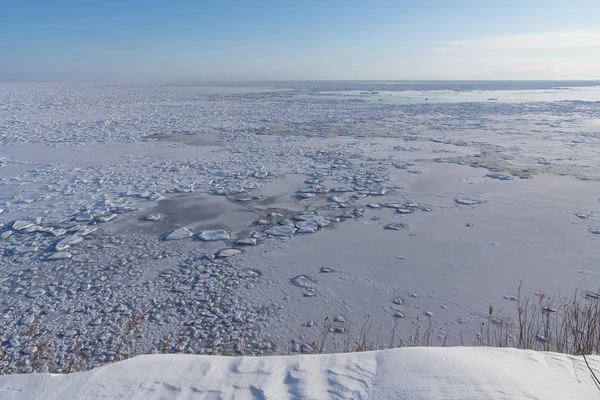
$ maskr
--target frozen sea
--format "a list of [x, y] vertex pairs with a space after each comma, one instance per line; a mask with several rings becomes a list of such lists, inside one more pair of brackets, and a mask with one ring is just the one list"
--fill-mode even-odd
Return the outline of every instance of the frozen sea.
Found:
[[283, 354], [314, 351], [326, 317], [335, 324], [327, 351], [341, 350], [343, 343], [356, 340], [363, 325], [369, 328], [373, 341], [395, 334], [398, 342], [408, 339], [420, 325], [432, 330], [433, 342], [477, 344], [477, 334], [491, 304], [509, 319], [520, 282], [527, 293], [595, 295], [599, 289], [600, 201], [600, 82], [332, 82], [252, 82], [155, 86], [36, 84], [0, 84], [0, 346], [15, 358], [26, 348], [19, 335], [35, 321], [40, 335], [51, 334], [59, 340], [52, 350], [59, 354], [75, 344], [98, 365], [111, 360], [123, 317], [142, 312], [146, 320], [136, 338], [140, 351], [150, 351], [167, 338], [174, 351], [208, 353], [223, 345], [236, 354]]

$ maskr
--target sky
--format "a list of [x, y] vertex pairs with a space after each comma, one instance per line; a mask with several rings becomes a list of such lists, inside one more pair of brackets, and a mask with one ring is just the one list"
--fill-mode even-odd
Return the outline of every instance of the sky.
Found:
[[1, 0], [0, 5], [0, 81], [97, 82], [176, 82], [241, 80], [367, 80], [600, 79], [600, 0], [169, 0]]

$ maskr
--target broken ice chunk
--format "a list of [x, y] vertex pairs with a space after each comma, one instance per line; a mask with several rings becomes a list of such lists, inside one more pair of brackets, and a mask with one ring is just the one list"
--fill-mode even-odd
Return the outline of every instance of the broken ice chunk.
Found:
[[71, 253], [64, 251], [60, 251], [52, 254], [47, 257], [46, 256], [46, 260], [51, 261], [62, 260], [69, 259], [72, 257]]
[[316, 281], [314, 278], [303, 275], [299, 275], [292, 279], [291, 281], [293, 285], [301, 288], [308, 289], [315, 289], [316, 287]]
[[374, 196], [382, 196], [388, 193], [388, 189], [386, 188], [379, 188], [381, 189], [371, 190], [369, 193], [369, 195]]
[[21, 231], [28, 228], [33, 226], [36, 223], [32, 220], [29, 219], [25, 220], [16, 220], [12, 225], [12, 230], [17, 231]]
[[235, 244], [240, 245], [252, 246], [257, 244], [257, 243], [256, 239], [252, 238], [241, 238], [237, 240], [236, 239]]
[[333, 196], [329, 198], [328, 201], [335, 203], [343, 203], [347, 202], [347, 199], [341, 196]]
[[486, 201], [485, 200], [481, 200], [469, 198], [456, 198], [455, 201], [457, 204], [466, 205], [476, 205], [486, 203]]
[[86, 210], [82, 211], [74, 218], [75, 221], [80, 222], [85, 222], [93, 220], [94, 216], [93, 215], [90, 211]]
[[165, 236], [164, 239], [165, 241], [178, 240], [184, 239], [193, 236], [192, 232], [186, 228], [180, 228]]
[[101, 216], [97, 219], [98, 221], [103, 223], [108, 222], [116, 218], [117, 214], [107, 214]]
[[93, 226], [86, 226], [78, 230], [76, 234], [80, 236], [84, 237], [93, 233], [97, 231], [98, 229], [97, 227]]
[[281, 225], [277, 225], [265, 230], [264, 233], [265, 233], [272, 236], [290, 236], [294, 234], [297, 230], [295, 227], [291, 226]]
[[261, 276], [261, 273], [258, 271], [257, 270], [248, 268], [243, 270], [238, 273], [238, 277], [243, 278], [256, 278]]
[[294, 220], [301, 221], [308, 221], [315, 222], [324, 220], [325, 219], [321, 216], [316, 214], [303, 214], [295, 216], [294, 215]]
[[316, 222], [310, 221], [302, 221], [297, 223], [296, 222], [296, 226], [299, 230], [299, 233], [313, 233], [317, 231], [319, 227], [319, 226]]
[[229, 248], [231, 249], [224, 249], [218, 252], [217, 257], [220, 258], [225, 258], [237, 255], [242, 254], [241, 250]]
[[401, 230], [403, 227], [403, 225], [398, 223], [392, 223], [385, 226], [385, 229], [392, 230]]
[[490, 173], [485, 176], [493, 179], [504, 180], [511, 180], [514, 179], [510, 176], [505, 174], [499, 173]]
[[354, 190], [354, 188], [347, 186], [343, 186], [339, 187], [332, 189], [333, 192], [342, 193], [349, 192], [353, 192]]
[[205, 241], [213, 241], [226, 240], [230, 239], [230, 234], [223, 230], [206, 230], [197, 235], [199, 239]]
[[66, 237], [61, 240], [55, 245], [55, 249], [58, 251], [66, 250], [67, 249], [72, 245], [79, 243], [83, 241], [83, 237], [78, 235], [71, 235]]
[[46, 292], [44, 289], [40, 288], [35, 288], [26, 293], [26, 297], [31, 298], [36, 298], [41, 296], [45, 294]]

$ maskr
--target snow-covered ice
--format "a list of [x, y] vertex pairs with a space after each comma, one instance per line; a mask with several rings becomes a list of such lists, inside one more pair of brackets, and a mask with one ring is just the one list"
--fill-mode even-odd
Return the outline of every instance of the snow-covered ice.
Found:
[[[441, 83], [412, 86], [396, 83], [274, 83], [277, 90], [211, 96], [174, 86], [0, 84], [0, 321], [3, 340], [0, 345], [12, 358], [21, 356], [24, 345], [7, 346], [23, 326], [18, 323], [25, 314], [62, 337], [67, 330], [78, 332], [70, 338], [89, 349], [116, 329], [119, 317], [142, 311], [148, 314], [140, 346], [147, 350], [166, 337], [178, 345], [201, 340], [207, 353], [217, 339], [232, 349], [243, 344], [244, 354], [305, 353], [317, 339], [325, 317], [345, 316], [340, 339], [355, 339], [366, 315], [385, 332], [395, 323], [398, 336], [409, 337], [424, 318], [431, 318], [434, 345], [446, 336], [449, 344], [474, 343], [489, 303], [514, 314], [513, 298], [522, 279], [525, 291], [569, 292], [577, 288], [593, 295], [600, 286], [598, 247], [600, 243], [600, 165], [600, 91], [597, 86], [556, 89], [543, 83], [521, 83], [519, 91], [494, 83], [462, 83], [448, 91]], [[107, 353], [96, 352], [92, 364], [101, 365], [111, 359]]]

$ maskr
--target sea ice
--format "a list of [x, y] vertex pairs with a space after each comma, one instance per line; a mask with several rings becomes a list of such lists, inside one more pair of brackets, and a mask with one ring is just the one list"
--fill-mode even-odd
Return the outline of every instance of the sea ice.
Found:
[[277, 236], [281, 237], [286, 236], [292, 236], [297, 230], [296, 228], [292, 226], [281, 225], [277, 225], [262, 231], [265, 233], [272, 236]]
[[76, 232], [77, 235], [84, 237], [89, 235], [97, 231], [99, 229], [95, 226], [85, 226]]
[[315, 214], [301, 214], [293, 217], [294, 220], [299, 221], [309, 221], [314, 222], [323, 221], [324, 219], [321, 215]]
[[240, 250], [236, 249], [228, 248], [230, 249], [224, 249], [218, 252], [217, 255], [218, 258], [226, 258], [237, 255], [242, 254], [242, 253]]
[[35, 252], [39, 250], [39, 247], [36, 245], [30, 245], [32, 246], [24, 245], [20, 245], [13, 247], [4, 249], [7, 255], [18, 255]]
[[319, 227], [319, 226], [316, 222], [310, 221], [302, 221], [296, 223], [296, 227], [297, 227], [299, 231], [297, 232], [302, 233], [313, 233], [317, 231]]
[[197, 237], [201, 240], [206, 241], [215, 241], [226, 240], [230, 239], [230, 237], [229, 233], [224, 230], [209, 230], [201, 232]]
[[385, 226], [385, 229], [392, 230], [401, 230], [403, 227], [403, 225], [398, 223], [392, 223]]
[[83, 237], [78, 235], [71, 235], [66, 237], [61, 240], [55, 245], [55, 249], [58, 251], [66, 250], [67, 249], [72, 245], [79, 243], [83, 241]]
[[67, 233], [67, 230], [62, 228], [58, 228], [56, 229], [52, 229], [50, 233], [54, 236], [56, 237], [63, 236]]
[[341, 196], [333, 196], [329, 198], [328, 201], [335, 203], [345, 203], [349, 200], [348, 199]]
[[35, 288], [37, 289], [33, 289], [27, 292], [26, 297], [31, 298], [36, 298], [41, 296], [45, 294], [47, 292], [43, 289], [41, 288]]
[[82, 211], [73, 219], [77, 222], [85, 222], [92, 221], [94, 218], [93, 214], [89, 211], [87, 210], [83, 210], [85, 211]]
[[331, 191], [333, 192], [340, 193], [353, 192], [354, 190], [354, 188], [349, 186], [340, 186], [342, 187], [333, 188]]
[[52, 254], [47, 257], [46, 256], [46, 260], [52, 261], [59, 260], [63, 260], [71, 258], [72, 256], [70, 252], [63, 251], [59, 251]]
[[32, 220], [16, 220], [12, 225], [12, 230], [16, 231], [20, 231], [33, 226], [36, 223]]
[[380, 189], [372, 190], [369, 193], [369, 195], [374, 196], [382, 196], [387, 194], [388, 193], [388, 189], [386, 188], [378, 188]]
[[261, 276], [261, 273], [259, 271], [252, 269], [248, 268], [239, 272], [238, 275], [241, 278], [257, 278], [257, 277]]
[[25, 315], [19, 320], [19, 324], [22, 325], [31, 325], [35, 319], [36, 318], [32, 315]]
[[117, 214], [105, 214], [107, 215], [102, 215], [96, 219], [98, 220], [98, 221], [103, 223], [108, 222], [116, 218], [117, 216]]
[[504, 174], [500, 173], [490, 173], [486, 175], [486, 176], [493, 179], [496, 179], [504, 181], [509, 180], [513, 180], [513, 178], [509, 175]]
[[186, 228], [180, 228], [165, 236], [164, 239], [165, 241], [178, 240], [179, 240], [187, 238], [194, 236], [192, 232]]
[[241, 238], [236, 240], [235, 243], [235, 244], [239, 245], [252, 246], [256, 245], [257, 243], [256, 239], [249, 237], [251, 238]]
[[386, 203], [385, 202], [384, 207], [389, 208], [393, 208], [397, 209], [405, 207], [404, 206], [404, 205], [400, 203]]
[[299, 275], [291, 280], [292, 284], [298, 287], [306, 289], [316, 289], [316, 282], [314, 278], [303, 275]]
[[484, 200], [480, 200], [468, 198], [456, 198], [455, 201], [457, 204], [466, 205], [476, 205], [486, 203], [486, 201]]

